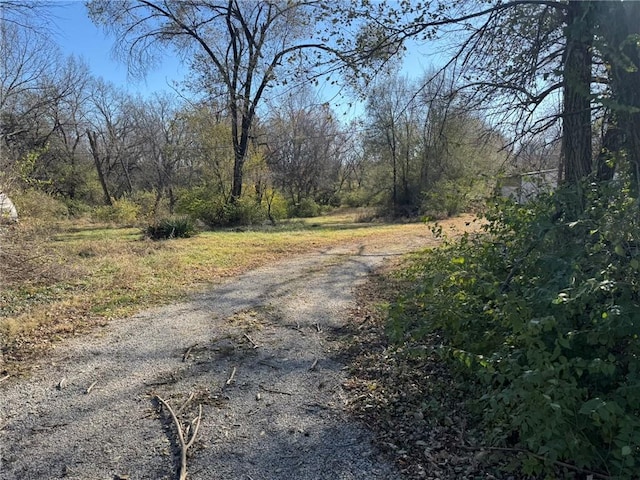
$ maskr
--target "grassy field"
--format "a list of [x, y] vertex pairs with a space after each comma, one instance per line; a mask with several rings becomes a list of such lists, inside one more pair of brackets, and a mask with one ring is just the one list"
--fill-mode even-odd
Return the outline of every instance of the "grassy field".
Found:
[[143, 239], [139, 229], [65, 224], [46, 235], [29, 233], [29, 226], [22, 226], [10, 233], [15, 237], [10, 250], [5, 249], [0, 288], [0, 332], [5, 363], [0, 368], [16, 373], [20, 366], [59, 339], [84, 332], [113, 318], [130, 315], [146, 307], [167, 304], [221, 282], [226, 278], [289, 256], [373, 237], [378, 241], [391, 240], [399, 235], [414, 235], [427, 232], [427, 227], [421, 223], [394, 225], [357, 222], [358, 212], [343, 212], [317, 218], [291, 221], [269, 229], [205, 232], [193, 238], [156, 242]]

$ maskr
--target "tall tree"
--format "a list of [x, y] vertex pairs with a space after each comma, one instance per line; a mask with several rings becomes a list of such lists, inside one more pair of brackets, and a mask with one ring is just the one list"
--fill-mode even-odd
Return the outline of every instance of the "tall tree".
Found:
[[265, 133], [267, 148], [267, 161], [274, 175], [275, 183], [292, 204], [296, 205], [305, 199], [310, 199], [322, 204], [328, 204], [337, 192], [344, 148], [346, 141], [340, 126], [328, 104], [318, 100], [308, 86], [291, 92], [277, 107], [273, 107], [269, 116], [265, 119], [263, 129]]
[[316, 19], [324, 12], [324, 1], [314, 0], [301, 2], [262, 0], [251, 1], [229, 0], [89, 0], [87, 3], [92, 21], [117, 34], [119, 45], [133, 62], [142, 67], [158, 52], [157, 46], [173, 47], [186, 58], [191, 58], [194, 71], [201, 75], [204, 85], [220, 85], [225, 96], [231, 122], [231, 133], [234, 152], [234, 167], [231, 200], [238, 199], [242, 193], [243, 169], [249, 148], [251, 131], [255, 121], [258, 107], [267, 89], [279, 81], [288, 81], [288, 76], [312, 69], [306, 55], [315, 52], [337, 53], [324, 42], [311, 40]]
[[[591, 128], [593, 108], [600, 99], [593, 91], [594, 54], [598, 56], [597, 61], [608, 61], [594, 41], [599, 35], [607, 45], [614, 43], [609, 59], [620, 65], [620, 69], [608, 68], [606, 81], [612, 84], [614, 74], [631, 88], [612, 89], [613, 97], [621, 97], [623, 91], [632, 92], [633, 76], [623, 74], [633, 62], [623, 61], [633, 58], [637, 49], [637, 42], [631, 41], [639, 28], [627, 21], [637, 15], [640, 5], [634, 2], [585, 2], [574, 0], [494, 0], [486, 2], [433, 2], [423, 9], [409, 3], [389, 8], [387, 36], [396, 41], [403, 41], [409, 38], [431, 39], [450, 35], [457, 40], [458, 50], [446, 67], [458, 74], [460, 92], [467, 96], [468, 103], [485, 109], [492, 114], [502, 114], [501, 122], [509, 127], [515, 139], [527, 133], [536, 135], [561, 120], [563, 127], [563, 174], [568, 182], [577, 182], [592, 172], [594, 164], [591, 153]], [[616, 25], [616, 35], [603, 29], [602, 25]], [[379, 21], [385, 22], [384, 15], [377, 11]], [[625, 105], [633, 104], [633, 98], [626, 98]], [[609, 33], [613, 41], [606, 40]], [[624, 28], [617, 28], [620, 21]]]
[[146, 190], [150, 189], [155, 192], [154, 214], [164, 196], [169, 199], [169, 209], [172, 214], [176, 199], [175, 189], [178, 185], [178, 170], [185, 160], [190, 148], [187, 129], [188, 123], [175, 99], [166, 94], [158, 94], [146, 100], [139, 99], [132, 106], [134, 117], [134, 122], [132, 126], [135, 130], [137, 139], [135, 143], [141, 159], [140, 167], [145, 173], [139, 186]]
[[600, 52], [608, 74], [610, 91], [603, 101], [611, 113], [608, 124], [610, 131], [605, 132], [605, 150], [612, 154], [618, 153], [623, 149], [629, 163], [636, 197], [640, 197], [640, 4], [636, 2], [600, 2], [595, 7], [598, 21], [596, 25], [597, 35], [595, 45], [596, 50]]
[[590, 2], [571, 1], [567, 4], [564, 32], [565, 43], [563, 55], [563, 70], [562, 81], [564, 102], [562, 112], [563, 127], [562, 148], [564, 167], [564, 177], [567, 182], [575, 184], [589, 175], [593, 170], [591, 126], [592, 122], [591, 83], [593, 63], [592, 55], [593, 37], [594, 33], [593, 6]]
[[94, 161], [95, 167], [102, 187], [105, 204], [111, 204], [111, 198], [117, 198], [134, 190], [133, 174], [138, 170], [138, 157], [136, 132], [134, 126], [134, 116], [133, 101], [123, 92], [118, 90], [113, 85], [100, 80], [94, 82], [88, 104], [88, 123], [87, 134], [89, 141], [89, 151]]

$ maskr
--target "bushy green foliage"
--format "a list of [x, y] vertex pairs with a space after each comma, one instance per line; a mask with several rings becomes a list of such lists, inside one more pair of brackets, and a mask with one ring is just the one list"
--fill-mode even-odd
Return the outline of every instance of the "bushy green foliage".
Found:
[[263, 223], [267, 217], [265, 208], [253, 198], [244, 197], [233, 202], [229, 202], [225, 204], [222, 210], [221, 226], [229, 226], [254, 225]]
[[89, 216], [93, 211], [92, 207], [81, 199], [73, 199], [65, 198], [64, 202], [68, 210], [68, 214], [72, 217], [79, 218], [85, 216]]
[[131, 200], [126, 198], [124, 198], [113, 201], [112, 205], [107, 205], [95, 208], [92, 215], [94, 221], [110, 223], [120, 226], [127, 227], [134, 226], [137, 222], [140, 211], [140, 206], [135, 203]]
[[152, 224], [147, 226], [144, 232], [145, 236], [153, 240], [163, 240], [177, 238], [188, 238], [197, 234], [197, 229], [193, 220], [185, 216], [173, 216], [171, 217], [163, 218]]
[[459, 214], [467, 209], [469, 203], [467, 198], [470, 189], [461, 178], [455, 181], [451, 180], [441, 181], [423, 195], [423, 200], [420, 207], [421, 213], [431, 218], [440, 219], [447, 218]]
[[57, 220], [61, 220], [67, 217], [69, 213], [68, 209], [64, 202], [55, 197], [40, 190], [34, 189], [28, 189], [12, 193], [12, 197], [19, 215], [22, 220], [28, 219], [47, 222]]
[[190, 189], [186, 189], [179, 192], [176, 210], [179, 214], [188, 215], [190, 218], [199, 220], [210, 226], [214, 226], [219, 225], [222, 218], [222, 213], [226, 200], [224, 196], [213, 191], [212, 189], [203, 186]]
[[268, 199], [265, 199], [265, 203], [267, 203], [267, 212], [268, 216], [271, 220], [276, 221], [284, 219], [288, 217], [287, 201], [281, 193], [276, 191], [271, 190], [267, 193]]
[[350, 207], [354, 208], [359, 207], [363, 207], [368, 205], [370, 201], [371, 193], [367, 192], [364, 188], [361, 188], [348, 192], [342, 195], [341, 202], [342, 206]]
[[263, 223], [267, 218], [266, 206], [259, 203], [252, 197], [244, 197], [232, 202], [220, 194], [213, 192], [206, 188], [203, 187], [181, 192], [176, 208], [177, 212], [188, 216], [193, 219], [199, 220], [212, 227], [225, 227], [243, 225], [253, 225]]
[[297, 203], [291, 203], [289, 206], [289, 217], [299, 217], [303, 218], [314, 217], [319, 216], [321, 212], [321, 207], [317, 204], [313, 198], [303, 198]]
[[150, 191], [139, 191], [133, 193], [130, 198], [139, 208], [138, 219], [142, 222], [151, 222], [155, 219], [169, 216], [170, 214], [167, 200], [163, 198], [161, 201], [157, 201], [157, 193]]
[[489, 214], [485, 235], [468, 237], [425, 255], [410, 271], [417, 288], [393, 306], [389, 331], [397, 341], [435, 331], [443, 337], [443, 353], [480, 384], [479, 404], [491, 443], [515, 446], [530, 452], [523, 466], [525, 473], [538, 473], [550, 468], [556, 460], [623, 479], [635, 479], [640, 468], [640, 230], [638, 204], [629, 198], [619, 182], [608, 186], [592, 186], [562, 191], [523, 206], [504, 203]]

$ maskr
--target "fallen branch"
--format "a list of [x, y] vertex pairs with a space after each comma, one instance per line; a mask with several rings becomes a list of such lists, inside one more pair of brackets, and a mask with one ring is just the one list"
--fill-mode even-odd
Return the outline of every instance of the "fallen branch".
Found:
[[252, 344], [254, 349], [258, 348], [260, 346], [254, 342], [249, 336], [248, 334], [244, 334], [244, 337]]
[[192, 392], [191, 393], [187, 399], [182, 405], [176, 412], [176, 415], [179, 415], [186, 407], [190, 401], [194, 398], [195, 394]]
[[271, 393], [286, 395], [291, 396], [294, 394], [289, 392], [273, 389], [272, 389], [262, 386], [264, 385], [259, 385], [260, 388], [266, 392]]
[[[187, 476], [187, 451], [193, 444], [197, 435], [202, 416], [202, 406], [198, 405], [199, 411], [198, 416], [192, 421], [187, 431], [186, 437], [181, 424], [171, 406], [163, 399], [157, 395], [155, 397], [169, 412], [177, 431], [180, 449], [181, 458], [179, 474], [179, 480], [186, 480]], [[183, 407], [193, 398], [191, 395]], [[193, 424], [193, 429], [189, 428]]]
[[186, 362], [186, 361], [191, 353], [192, 349], [198, 346], [198, 344], [197, 343], [188, 347], [182, 357], [182, 362]]
[[86, 389], [85, 394], [89, 394], [98, 382], [96, 381], [95, 381]]
[[2, 382], [10, 378], [10, 375], [7, 375], [5, 376], [1, 378], [0, 377], [0, 382]]
[[235, 376], [236, 371], [236, 367], [233, 367], [233, 369], [230, 376], [226, 382], [226, 385], [230, 385], [233, 381]]
[[316, 358], [309, 369], [309, 371], [313, 371], [317, 369], [316, 368], [318, 363], [318, 358]]

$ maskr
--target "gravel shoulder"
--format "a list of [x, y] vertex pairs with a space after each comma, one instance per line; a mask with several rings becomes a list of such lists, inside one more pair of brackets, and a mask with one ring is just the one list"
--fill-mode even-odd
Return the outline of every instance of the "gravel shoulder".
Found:
[[190, 479], [402, 479], [402, 475], [373, 445], [372, 433], [346, 413], [345, 369], [329, 338], [334, 331], [342, 327], [354, 302], [354, 287], [364, 281], [369, 273], [394, 256], [435, 243], [426, 226], [424, 234], [379, 245], [373, 240], [298, 257], [249, 272], [187, 302], [150, 310], [130, 318], [116, 320], [88, 335], [66, 340], [43, 358], [29, 379], [10, 380], [0, 385], [0, 479], [174, 479], [180, 467], [180, 450], [175, 426], [166, 409], [159, 404], [158, 396], [173, 406], [184, 428], [202, 411], [201, 424], [187, 461]]

